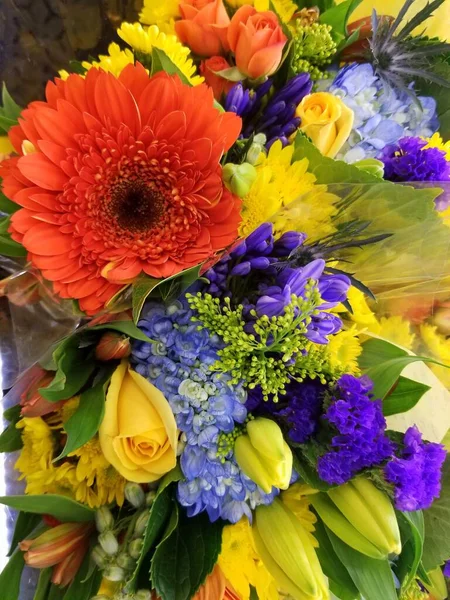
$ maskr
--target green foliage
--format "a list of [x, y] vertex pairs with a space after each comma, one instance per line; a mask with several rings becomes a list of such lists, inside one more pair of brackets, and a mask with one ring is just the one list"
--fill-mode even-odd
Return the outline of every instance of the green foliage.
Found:
[[3, 570], [0, 575], [0, 587], [1, 593], [4, 599], [13, 600], [20, 600], [19, 594], [20, 592], [20, 583], [22, 574], [25, 564], [23, 554], [20, 550], [16, 550]]
[[10, 224], [10, 216], [7, 216], [0, 218], [0, 253], [6, 256], [15, 257], [24, 257], [27, 253], [25, 249], [18, 243], [11, 239], [9, 232], [8, 232]]
[[11, 422], [10, 423], [0, 436], [0, 453], [16, 451], [23, 447], [21, 431], [15, 427], [17, 423], [20, 419], [21, 407], [18, 404], [10, 409], [8, 413], [4, 412], [4, 418]]
[[450, 558], [450, 455], [448, 455], [443, 469], [442, 478], [442, 487], [440, 497], [433, 504], [430, 509], [424, 511], [425, 530], [426, 534], [425, 538], [423, 554], [423, 564], [427, 572], [432, 571]]
[[47, 600], [47, 597], [50, 585], [52, 573], [52, 569], [53, 568], [50, 567], [40, 570], [40, 573], [38, 583], [33, 600]]
[[116, 331], [122, 333], [130, 338], [145, 342], [151, 342], [152, 340], [147, 336], [136, 326], [134, 322], [130, 321], [118, 321], [114, 322], [110, 322], [90, 327], [86, 330], [87, 332], [109, 330]]
[[0, 503], [15, 509], [29, 513], [44, 515], [48, 514], [63, 522], [88, 522], [94, 519], [95, 512], [86, 506], [75, 501], [67, 497], [50, 494], [45, 495], [32, 495], [6, 496], [0, 497]]
[[[425, 96], [431, 96], [437, 101], [437, 113], [440, 123], [439, 132], [445, 141], [450, 139], [450, 95], [448, 89], [437, 83], [421, 81], [417, 92]], [[435, 65], [433, 71], [438, 75], [449, 81], [450, 81], [450, 64], [445, 61], [438, 61]]]
[[[270, 318], [265, 315], [257, 317], [255, 310], [253, 315], [256, 319], [254, 325], [256, 336], [244, 330], [245, 322], [242, 317], [242, 305], [232, 309], [229, 297], [224, 299], [225, 306], [221, 306], [219, 299], [208, 294], [186, 295], [191, 308], [197, 312], [201, 328], [207, 328], [221, 337], [226, 345], [224, 349], [218, 351], [219, 359], [213, 368], [231, 374], [233, 383], [245, 380], [250, 390], [260, 384], [265, 400], [272, 394], [275, 402], [280, 394], [285, 393], [285, 386], [292, 375], [299, 381], [315, 374], [320, 377], [324, 360], [312, 352], [304, 356], [301, 352], [309, 346], [305, 333], [316, 308], [321, 302], [319, 292], [313, 284], [309, 284], [304, 298], [292, 296], [291, 304], [285, 308], [284, 314]], [[293, 364], [288, 363], [293, 357], [297, 359]]]
[[362, 1], [363, 0], [346, 0], [340, 4], [331, 7], [320, 15], [320, 22], [331, 26], [331, 32], [335, 42], [340, 45], [347, 37], [347, 24], [351, 15]]
[[41, 522], [41, 516], [36, 514], [29, 513], [23, 512], [19, 512], [16, 521], [15, 528], [8, 556], [11, 556], [20, 541], [27, 538], [38, 526]]
[[165, 72], [171, 75], [178, 75], [182, 82], [187, 85], [191, 85], [189, 80], [171, 60], [165, 53], [165, 52], [153, 46], [151, 57], [151, 74], [153, 75], [161, 71]]
[[20, 106], [16, 104], [10, 95], [6, 87], [5, 83], [3, 83], [2, 92], [2, 106], [0, 109], [0, 134], [7, 134], [10, 128], [18, 123], [18, 118], [22, 110]]
[[[0, 212], [9, 215], [15, 212], [19, 209], [20, 209], [20, 206], [15, 203], [8, 198], [0, 191]], [[1, 186], [2, 181], [0, 178], [0, 188]]]
[[63, 598], [63, 600], [90, 600], [97, 592], [99, 590], [102, 578], [102, 573], [96, 568], [92, 568], [89, 553], [87, 553], [82, 565], [71, 584], [65, 591]]
[[416, 406], [416, 405], [427, 391], [431, 389], [428, 385], [400, 376], [394, 388], [383, 401], [383, 413], [386, 417], [397, 414], [407, 412]]
[[424, 519], [421, 511], [411, 512], [399, 513], [398, 520], [402, 536], [402, 552], [396, 563], [396, 571], [403, 590], [407, 590], [414, 582], [421, 562], [425, 535]]

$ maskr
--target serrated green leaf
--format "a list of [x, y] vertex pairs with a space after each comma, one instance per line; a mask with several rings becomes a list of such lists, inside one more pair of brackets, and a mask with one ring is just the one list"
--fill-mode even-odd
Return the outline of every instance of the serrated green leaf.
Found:
[[190, 556], [184, 540], [178, 528], [176, 528], [172, 535], [159, 546], [156, 551], [152, 561], [152, 583], [159, 597], [164, 598], [164, 600], [188, 600], [191, 598], [190, 593]]
[[44, 495], [29, 495], [7, 496], [0, 497], [0, 503], [10, 507], [24, 512], [43, 515], [48, 514], [63, 522], [88, 522], [94, 519], [95, 513], [92, 509], [67, 497], [50, 494]]
[[154, 341], [147, 336], [137, 327], [133, 321], [116, 321], [98, 325], [93, 327], [89, 327], [86, 331], [112, 330], [117, 331], [126, 335], [134, 339], [145, 342], [150, 342]]
[[10, 600], [20, 600], [19, 593], [20, 595], [20, 583], [22, 574], [25, 564], [23, 553], [18, 549], [11, 557], [0, 575], [0, 588], [3, 598]]
[[3, 104], [2, 112], [5, 117], [10, 119], [16, 122], [22, 110], [22, 108], [15, 102], [11, 96], [8, 91], [5, 83], [3, 83], [2, 94], [2, 106]]
[[102, 573], [96, 568], [92, 569], [91, 566], [90, 554], [87, 553], [81, 566], [74, 579], [65, 593], [62, 600], [89, 600], [96, 595], [100, 587], [102, 579]]
[[165, 52], [153, 46], [151, 57], [152, 55], [152, 65], [151, 74], [153, 75], [161, 71], [163, 71], [171, 75], [178, 75], [182, 82], [187, 85], [191, 86], [192, 85], [189, 80], [184, 74], [171, 60], [166, 54]]
[[423, 511], [426, 533], [425, 537], [423, 555], [422, 561], [426, 571], [429, 572], [441, 565], [450, 558], [450, 455], [448, 455], [443, 468], [442, 477], [442, 486], [440, 497], [436, 499], [430, 509]]
[[394, 579], [388, 560], [379, 560], [368, 557], [351, 548], [343, 542], [328, 529], [326, 528], [327, 534], [337, 555], [347, 570], [355, 585], [365, 600], [398, 600]]
[[40, 573], [38, 583], [33, 600], [47, 600], [48, 593], [51, 579], [52, 575], [52, 568], [48, 567], [48, 568], [40, 570]]
[[383, 402], [383, 413], [386, 417], [402, 413], [407, 412], [416, 406], [425, 393], [431, 389], [428, 385], [400, 376], [394, 389], [385, 398]]
[[11, 422], [10, 423], [0, 436], [0, 453], [11, 452], [16, 451], [23, 447], [21, 431], [15, 427], [20, 418], [21, 409], [20, 405], [17, 405], [8, 410], [8, 417], [6, 411], [4, 414], [4, 418]]
[[19, 542], [27, 538], [36, 528], [40, 524], [41, 520], [41, 516], [36, 514], [21, 512], [19, 512], [16, 521], [15, 528], [8, 556], [11, 556], [15, 550]]
[[88, 389], [81, 394], [78, 408], [65, 424], [64, 429], [67, 435], [67, 440], [64, 448], [59, 456], [53, 460], [56, 462], [82, 446], [94, 437], [97, 433], [103, 420], [105, 409], [105, 400], [107, 383], [101, 382], [93, 387]]

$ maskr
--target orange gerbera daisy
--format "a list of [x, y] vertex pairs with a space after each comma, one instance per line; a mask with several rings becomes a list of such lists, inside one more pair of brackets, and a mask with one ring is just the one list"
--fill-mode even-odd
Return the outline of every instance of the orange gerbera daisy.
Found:
[[30, 260], [53, 285], [56, 293], [65, 298], [78, 299], [81, 308], [89, 314], [99, 311], [120, 288], [143, 272], [157, 278], [168, 277], [205, 260], [236, 239], [240, 218], [240, 201], [223, 186], [220, 159], [236, 140], [241, 130], [241, 120], [232, 113], [221, 113], [214, 107], [212, 91], [205, 85], [190, 88], [175, 77], [162, 72], [150, 78], [141, 64], [127, 66], [118, 77], [93, 68], [83, 77], [73, 73], [64, 81], [57, 79], [46, 86], [46, 102], [34, 102], [23, 111], [18, 125], [10, 130], [10, 139], [19, 155], [1, 164], [4, 193], [22, 207], [11, 217], [11, 236], [28, 250]]

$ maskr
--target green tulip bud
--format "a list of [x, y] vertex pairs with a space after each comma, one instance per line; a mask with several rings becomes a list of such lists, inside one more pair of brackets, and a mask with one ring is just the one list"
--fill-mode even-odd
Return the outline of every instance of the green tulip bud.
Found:
[[142, 552], [143, 544], [144, 541], [143, 538], [137, 538], [130, 542], [129, 546], [128, 547], [128, 552], [132, 558], [136, 559], [140, 559], [139, 558]]
[[354, 165], [361, 170], [365, 171], [378, 178], [383, 179], [384, 175], [384, 166], [383, 162], [373, 158], [368, 158], [355, 162]]
[[145, 500], [145, 494], [142, 488], [139, 484], [130, 482], [125, 485], [124, 493], [127, 500], [132, 506], [136, 508], [140, 508], [144, 504]]
[[255, 168], [251, 163], [244, 163], [239, 165], [228, 163], [223, 168], [223, 180], [225, 185], [229, 191], [241, 198], [245, 197], [249, 192], [257, 177], [257, 172]]
[[136, 536], [141, 536], [145, 531], [146, 530], [149, 519], [150, 513], [148, 510], [144, 510], [139, 516], [136, 521], [135, 528], [134, 532]]
[[109, 565], [105, 570], [103, 574], [106, 579], [113, 582], [120, 582], [124, 581], [127, 575], [125, 570], [120, 567], [116, 565]]
[[101, 507], [96, 511], [95, 518], [96, 526], [99, 533], [102, 533], [113, 528], [114, 524], [114, 518], [110, 510], [106, 507]]
[[117, 539], [112, 531], [106, 531], [99, 535], [98, 541], [102, 548], [108, 555], [113, 556], [118, 552], [119, 548], [119, 544]]

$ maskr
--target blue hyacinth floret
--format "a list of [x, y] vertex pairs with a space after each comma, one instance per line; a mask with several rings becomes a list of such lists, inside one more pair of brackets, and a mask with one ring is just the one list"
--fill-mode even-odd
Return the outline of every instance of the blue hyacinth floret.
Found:
[[230, 385], [230, 375], [211, 371], [211, 367], [218, 359], [217, 352], [223, 345], [219, 337], [204, 329], [199, 331], [193, 319], [193, 313], [183, 302], [175, 302], [167, 306], [156, 304], [149, 305], [138, 327], [156, 343], [136, 342], [133, 347], [132, 363], [136, 371], [146, 378], [162, 392], [172, 408], [184, 445], [179, 461], [185, 479], [178, 483], [177, 496], [181, 505], [186, 507], [189, 517], [206, 510], [211, 522], [220, 518], [235, 523], [245, 515], [251, 518], [251, 509], [260, 504], [270, 504], [278, 491], [274, 488], [272, 494], [266, 494], [239, 469], [231, 450], [226, 453], [219, 452], [220, 435], [232, 433], [236, 426], [244, 424], [247, 418], [247, 410], [245, 406], [247, 395], [242, 385]]

